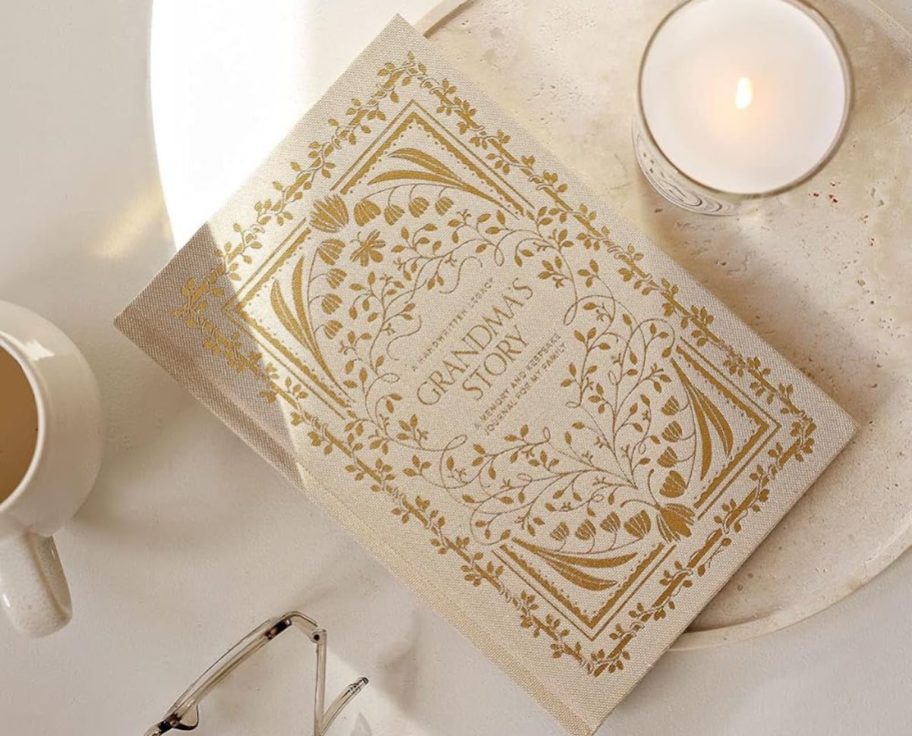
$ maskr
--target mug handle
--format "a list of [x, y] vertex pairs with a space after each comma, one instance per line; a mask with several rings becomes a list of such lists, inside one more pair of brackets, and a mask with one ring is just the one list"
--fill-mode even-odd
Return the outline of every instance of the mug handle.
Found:
[[72, 613], [70, 593], [53, 538], [27, 532], [0, 541], [0, 602], [12, 624], [20, 633], [34, 637], [46, 636], [65, 626], [70, 620]]

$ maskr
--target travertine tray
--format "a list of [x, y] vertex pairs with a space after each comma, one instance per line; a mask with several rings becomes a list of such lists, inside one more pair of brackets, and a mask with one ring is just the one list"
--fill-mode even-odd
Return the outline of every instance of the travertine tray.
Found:
[[741, 217], [716, 219], [690, 214], [668, 205], [641, 179], [629, 140], [639, 56], [651, 31], [678, 0], [623, 1], [606, 5], [583, 0], [555, 3], [544, 0], [476, 0], [441, 18], [429, 35], [453, 61], [482, 83], [561, 159], [586, 177], [595, 190], [668, 249], [672, 255], [849, 411], [861, 425], [858, 436], [677, 643], [677, 647], [703, 646], [770, 632], [816, 613], [861, 586], [896, 558], [912, 541], [912, 459], [907, 447], [912, 411], [912, 348], [909, 335], [912, 322], [912, 211], [904, 197], [912, 164], [912, 38], [870, 2], [824, 0], [814, 3], [835, 25], [849, 50], [855, 78], [855, 107], [847, 139], [834, 159], [820, 175], [788, 194], [766, 201]]
[[[478, 0], [465, 4], [450, 0], [428, 14], [425, 27], [444, 53], [488, 91], [611, 204], [653, 238], [853, 415], [861, 426], [854, 441], [675, 646], [703, 646], [769, 632], [805, 618], [845, 596], [881, 571], [912, 542], [912, 460], [905, 446], [912, 414], [912, 289], [912, 211], [903, 200], [912, 163], [912, 38], [868, 0], [820, 0], [816, 3], [844, 37], [855, 70], [856, 104], [847, 139], [835, 159], [814, 180], [735, 219], [704, 218], [670, 207], [649, 188], [637, 171], [630, 140], [635, 75], [641, 51], [652, 29], [677, 0], [619, 0], [608, 5], [587, 0]], [[163, 186], [177, 241], [183, 242], [234, 189], [379, 28], [353, 22], [344, 40], [297, 0], [285, 0], [264, 15], [253, 6], [197, 3], [155, 6], [152, 40], [152, 99]], [[230, 89], [256, 87], [257, 104], [238, 114]], [[402, 0], [395, 9], [415, 20], [431, 6], [419, 0]]]

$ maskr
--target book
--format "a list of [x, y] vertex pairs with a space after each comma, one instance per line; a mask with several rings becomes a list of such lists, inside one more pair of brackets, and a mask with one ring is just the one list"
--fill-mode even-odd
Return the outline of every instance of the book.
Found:
[[210, 219], [117, 320], [117, 326], [521, 685], [572, 734], [591, 734], [676, 638], [849, 440], [855, 424], [840, 408], [642, 235], [617, 216], [400, 18], [393, 20], [221, 210]]

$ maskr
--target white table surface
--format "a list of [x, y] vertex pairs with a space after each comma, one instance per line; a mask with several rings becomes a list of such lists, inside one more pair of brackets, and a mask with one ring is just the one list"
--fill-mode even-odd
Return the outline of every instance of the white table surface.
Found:
[[[5, 105], [0, 121], [0, 195], [4, 217], [0, 297], [39, 311], [65, 328], [86, 353], [100, 378], [109, 425], [107, 459], [97, 487], [73, 522], [57, 536], [74, 597], [75, 619], [65, 630], [45, 640], [20, 639], [0, 621], [0, 734], [31, 736], [139, 735], [195, 676], [250, 626], [286, 608], [302, 608], [330, 628], [332, 687], [364, 672], [373, 679], [332, 732], [348, 736], [559, 736], [560, 730], [521, 690], [275, 474], [111, 326], [111, 318], [174, 252], [157, 171], [148, 92], [149, 0], [111, 0], [57, 3], [6, 0], [0, 32], [0, 73]], [[767, 637], [713, 649], [669, 653], [598, 732], [628, 736], [715, 734], [908, 734], [912, 729], [912, 557], [906, 555], [869, 585], [820, 615]], [[290, 641], [238, 673], [206, 702], [200, 734], [249, 736], [301, 733], [310, 693], [305, 683], [312, 664], [307, 644]], [[261, 25], [242, 29], [251, 35], [292, 17], [321, 41], [323, 71], [344, 62], [345, 51], [330, 42], [342, 27], [366, 41], [396, 9], [414, 21], [432, 1], [298, 0], [299, 16], [281, 15], [291, 2], [259, 2]], [[225, 54], [250, 53], [242, 34], [226, 37]], [[216, 202], [197, 201], [199, 222]], [[181, 0], [161, 0], [157, 13]], [[227, 113], [257, 115], [252, 108]]]

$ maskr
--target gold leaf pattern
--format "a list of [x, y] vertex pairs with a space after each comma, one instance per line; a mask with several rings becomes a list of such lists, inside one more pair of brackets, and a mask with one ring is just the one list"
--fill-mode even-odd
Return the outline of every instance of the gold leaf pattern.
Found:
[[638, 539], [646, 537], [651, 529], [651, 520], [649, 515], [644, 509], [636, 514], [624, 523], [624, 529], [633, 536]]
[[390, 204], [383, 211], [385, 221], [389, 225], [395, 225], [404, 213], [403, 208], [394, 204]]
[[453, 204], [453, 200], [450, 197], [444, 196], [438, 199], [435, 203], [435, 210], [437, 214], [442, 216], [447, 213]]
[[331, 293], [324, 296], [321, 301], [321, 309], [326, 315], [333, 314], [338, 309], [342, 302], [341, 297], [334, 293]]
[[456, 174], [448, 167], [435, 157], [419, 149], [409, 148], [402, 148], [390, 154], [391, 157], [403, 159], [422, 167], [433, 173], [453, 181], [459, 180]]
[[[562, 541], [569, 537], [570, 532], [569, 528], [565, 522], [561, 522], [551, 531], [550, 536], [557, 541]], [[471, 502], [475, 502], [473, 498]]]
[[294, 313], [289, 307], [282, 293], [278, 280], [274, 281], [270, 293], [271, 304], [276, 315], [280, 322], [296, 340], [300, 345], [309, 351], [328, 377], [335, 382], [334, 374], [327, 364], [312, 328], [306, 305], [304, 294], [304, 281], [303, 276], [304, 258], [300, 258], [293, 271], [291, 288], [294, 307]]
[[339, 195], [332, 195], [321, 200], [317, 200], [314, 205], [310, 220], [311, 224], [319, 230], [329, 233], [337, 233], [349, 223], [349, 214], [346, 204]]
[[584, 589], [595, 591], [603, 591], [618, 585], [616, 580], [597, 577], [587, 570], [606, 570], [624, 565], [637, 556], [636, 552], [610, 556], [602, 555], [580, 555], [568, 554], [540, 547], [521, 540], [516, 543], [539, 557], [549, 566], [570, 582]]
[[599, 526], [605, 531], [611, 533], [615, 533], [620, 530], [621, 526], [620, 518], [616, 512], [611, 512], [600, 522]]
[[590, 519], [585, 519], [577, 528], [574, 534], [576, 538], [585, 541], [595, 538], [596, 534], [596, 530]]
[[657, 524], [661, 535], [669, 543], [691, 535], [691, 526], [694, 521], [694, 512], [689, 508], [681, 504], [671, 503], [659, 507], [657, 517]]
[[672, 470], [667, 475], [660, 489], [661, 495], [670, 498], [676, 498], [682, 495], [686, 489], [686, 483], [684, 479], [678, 471]]
[[331, 320], [326, 324], [325, 329], [326, 334], [329, 339], [335, 338], [342, 329], [342, 325], [339, 321], [335, 320]]
[[317, 249], [317, 254], [323, 262], [330, 266], [335, 265], [339, 256], [345, 248], [345, 244], [341, 240], [333, 239], [329, 239], [323, 241]]
[[673, 447], [667, 446], [656, 462], [662, 467], [669, 468], [674, 467], [678, 462], [678, 457]]
[[336, 289], [343, 283], [347, 275], [345, 271], [339, 268], [331, 268], [326, 274], [327, 282], [331, 288]]
[[453, 188], [481, 198], [499, 206], [500, 202], [461, 178], [437, 158], [421, 150], [410, 148], [401, 148], [389, 154], [391, 158], [395, 158], [405, 160], [420, 167], [420, 170], [393, 170], [385, 172], [373, 178], [369, 183], [374, 184], [400, 180], [424, 182], [439, 185], [446, 188]]
[[681, 410], [681, 406], [676, 397], [671, 397], [662, 405], [661, 412], [667, 416], [672, 416]]
[[356, 203], [354, 207], [354, 215], [355, 221], [358, 226], [363, 226], [381, 214], [381, 210], [378, 205], [368, 198], [364, 198]]
[[409, 202], [408, 206], [410, 214], [414, 217], [420, 217], [429, 208], [429, 202], [426, 198], [418, 196], [411, 199]]
[[713, 428], [719, 437], [726, 455], [730, 454], [733, 446], [734, 439], [732, 430], [728, 422], [722, 413], [703, 392], [698, 389], [676, 361], [671, 361], [688, 395], [698, 431], [701, 439], [702, 454], [700, 478], [704, 479], [711, 465], [713, 456], [712, 441], [709, 428]]
[[680, 424], [677, 420], [674, 420], [665, 427], [661, 434], [662, 438], [669, 442], [674, 443], [680, 441], [683, 437], [683, 430]]

